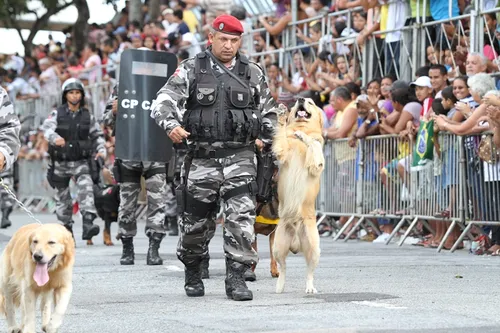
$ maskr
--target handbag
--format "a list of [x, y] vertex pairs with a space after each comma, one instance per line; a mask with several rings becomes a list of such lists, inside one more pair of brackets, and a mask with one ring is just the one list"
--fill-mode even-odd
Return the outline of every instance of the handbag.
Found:
[[483, 136], [479, 144], [478, 151], [478, 155], [481, 160], [489, 164], [496, 164], [499, 160], [500, 162], [500, 151], [495, 145], [492, 141], [492, 136], [490, 135], [486, 135], [484, 136]]

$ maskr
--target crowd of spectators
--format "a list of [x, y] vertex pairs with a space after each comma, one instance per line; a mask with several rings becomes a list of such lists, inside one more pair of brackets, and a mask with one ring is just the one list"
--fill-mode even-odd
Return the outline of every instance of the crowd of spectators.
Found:
[[[46, 45], [35, 45], [31, 54], [25, 56], [7, 55], [0, 59], [3, 65], [2, 82], [14, 100], [32, 99], [57, 94], [63, 81], [71, 77], [79, 78], [87, 85], [109, 81], [112, 85], [117, 78], [121, 52], [128, 48], [143, 48], [176, 53], [179, 62], [205, 49], [209, 27], [218, 14], [229, 13], [239, 19], [248, 33], [256, 28], [260, 31], [244, 35], [241, 50], [262, 66], [266, 74], [272, 96], [279, 101], [291, 105], [298, 96], [311, 98], [323, 108], [325, 121], [324, 136], [328, 139], [347, 139], [351, 150], [359, 149], [360, 139], [381, 134], [394, 134], [399, 136], [398, 146], [393, 156], [384, 151], [386, 162], [377, 163], [377, 177], [385, 190], [389, 192], [390, 184], [397, 181], [405, 192], [411, 189], [408, 180], [413, 149], [422, 124], [432, 121], [435, 133], [446, 132], [465, 137], [466, 156], [470, 157], [466, 174], [469, 206], [466, 214], [469, 219], [499, 221], [499, 212], [484, 200], [499, 203], [500, 168], [495, 156], [487, 162], [475, 153], [483, 144], [481, 138], [470, 136], [489, 130], [495, 132], [488, 151], [496, 153], [495, 147], [500, 147], [500, 111], [499, 82], [494, 74], [499, 72], [500, 32], [496, 12], [482, 15], [484, 30], [478, 33], [469, 17], [453, 18], [470, 13], [475, 4], [465, 0], [379, 0], [300, 0], [296, 14], [291, 11], [291, 0], [274, 0], [276, 12], [252, 16], [231, 0], [176, 0], [161, 3], [157, 18], [148, 14], [148, 1], [144, 3], [142, 21], [129, 22], [129, 3], [105, 25], [91, 24], [88, 43], [83, 51], [77, 53], [70, 33], [62, 43], [52, 40]], [[435, 218], [458, 217], [456, 195], [458, 160], [451, 160], [458, 150], [455, 146], [452, 153], [442, 152], [436, 139], [432, 161], [439, 175], [444, 174], [440, 191], [448, 194], [436, 205]], [[43, 158], [47, 148], [42, 135], [35, 129], [27, 133], [21, 159]], [[418, 245], [437, 248], [449, 224], [430, 222], [435, 234], [420, 241]], [[392, 231], [393, 223], [377, 217], [373, 222], [382, 230], [381, 236], [370, 233], [362, 237], [365, 241], [384, 242]], [[396, 205], [387, 204], [374, 210], [373, 215], [398, 216], [408, 214], [407, 208], [396, 211]], [[493, 227], [487, 252], [500, 254], [500, 229]], [[479, 52], [470, 52], [471, 32], [485, 44]], [[335, 158], [358, 162], [357, 154], [336, 152]], [[290, 46], [293, 39], [299, 47], [285, 53], [285, 62], [276, 51]], [[113, 140], [107, 128], [103, 128], [106, 134], [111, 164], [113, 157]], [[444, 245], [448, 250], [459, 237], [458, 227]], [[424, 19], [427, 27], [419, 27], [416, 41], [410, 27]], [[413, 43], [418, 43], [417, 50], [425, 49], [425, 61], [421, 61], [414, 52]], [[348, 172], [350, 164], [337, 161], [340, 172]], [[382, 196], [391, 201], [402, 200], [401, 196], [390, 193]], [[497, 7], [495, 1], [488, 1], [481, 10], [489, 10]], [[303, 22], [289, 29], [294, 17]], [[363, 59], [373, 59], [372, 67], [363, 63]], [[476, 227], [478, 235], [490, 229]], [[341, 217], [339, 223], [344, 224], [349, 218]]]

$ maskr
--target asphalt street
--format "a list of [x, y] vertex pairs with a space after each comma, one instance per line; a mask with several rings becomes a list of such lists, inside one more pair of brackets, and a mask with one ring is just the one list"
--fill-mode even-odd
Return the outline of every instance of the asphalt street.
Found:
[[[395, 243], [388, 246], [355, 241], [334, 243], [331, 238], [322, 238], [320, 263], [315, 275], [315, 285], [319, 293], [312, 296], [305, 294], [305, 263], [301, 255], [290, 255], [288, 259], [288, 277], [284, 294], [274, 293], [276, 280], [269, 274], [269, 250], [267, 237], [259, 236], [260, 263], [256, 269], [258, 280], [249, 284], [255, 299], [249, 302], [235, 302], [226, 298], [224, 290], [224, 263], [220, 227], [211, 244], [210, 280], [205, 280], [206, 295], [202, 298], [187, 298], [183, 290], [184, 276], [182, 265], [175, 256], [176, 237], [165, 237], [160, 250], [165, 265], [152, 267], [146, 265], [147, 240], [144, 234], [144, 223], [139, 223], [139, 235], [135, 238], [136, 264], [132, 266], [120, 266], [121, 245], [117, 240], [114, 247], [103, 246], [101, 234], [94, 239], [95, 246], [88, 247], [81, 239], [81, 220], [77, 220], [75, 227], [77, 242], [73, 295], [61, 331], [70, 333], [97, 332], [101, 333], [156, 332], [349, 332], [428, 332], [481, 333], [500, 332], [499, 302], [500, 258], [473, 256], [462, 250], [453, 254], [406, 245], [400, 248]], [[0, 231], [0, 246], [2, 250], [17, 228], [32, 221], [28, 216], [20, 212], [12, 215], [13, 227]], [[36, 215], [44, 223], [54, 222], [55, 218], [51, 215]], [[5, 320], [0, 320], [0, 332], [6, 332]], [[117, 226], [113, 223], [112, 234], [116, 234]], [[41, 332], [40, 313], [37, 328]]]

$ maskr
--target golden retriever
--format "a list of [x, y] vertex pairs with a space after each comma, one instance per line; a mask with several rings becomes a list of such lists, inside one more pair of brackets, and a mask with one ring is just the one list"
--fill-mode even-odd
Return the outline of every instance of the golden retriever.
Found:
[[324, 140], [322, 136], [323, 124], [322, 110], [316, 106], [311, 99], [299, 98], [288, 114], [280, 116], [278, 129], [275, 135], [272, 148], [279, 163], [278, 193], [279, 201], [279, 222], [276, 230], [273, 253], [279, 266], [279, 275], [275, 291], [280, 294], [284, 290], [286, 274], [286, 258], [290, 250], [295, 254], [301, 251], [305, 257], [307, 265], [306, 293], [317, 293], [313, 281], [314, 272], [320, 257], [320, 244], [316, 221], [315, 201], [320, 189], [320, 178], [323, 171], [325, 162], [323, 152]]
[[[13, 235], [3, 252], [1, 260], [1, 270], [0, 309], [6, 316], [8, 328], [8, 333], [35, 333], [36, 303], [39, 295], [41, 299], [42, 328], [45, 333], [56, 333], [61, 324], [72, 294], [72, 275], [74, 263], [75, 244], [71, 234], [64, 226], [57, 224], [30, 224], [22, 227]], [[19, 306], [22, 312], [22, 322], [20, 326], [16, 325], [15, 312]], [[53, 304], [55, 311], [51, 315]]]

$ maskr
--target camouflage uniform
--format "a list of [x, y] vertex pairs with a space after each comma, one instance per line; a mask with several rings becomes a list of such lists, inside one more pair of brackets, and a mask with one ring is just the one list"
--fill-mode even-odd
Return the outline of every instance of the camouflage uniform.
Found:
[[[80, 160], [72, 161], [52, 161], [53, 175], [58, 178], [67, 180], [67, 185], [56, 186], [57, 190], [55, 198], [56, 200], [56, 214], [59, 220], [71, 231], [74, 221], [72, 220], [73, 210], [73, 205], [69, 185], [69, 179], [73, 177], [76, 183], [77, 191], [77, 201], [84, 220], [89, 213], [94, 219], [97, 215], [94, 201], [93, 182], [90, 173], [89, 161], [86, 157]], [[103, 131], [93, 115], [90, 115], [90, 127], [88, 140], [91, 141], [96, 153], [100, 153], [106, 156], [105, 141]], [[42, 127], [45, 137], [48, 141], [49, 145], [55, 146], [55, 141], [61, 137], [56, 131], [58, 127], [58, 110], [53, 110], [47, 119], [43, 122]], [[71, 112], [66, 105], [65, 112]], [[82, 111], [78, 111], [73, 113], [75, 114]]]
[[[122, 173], [129, 175], [120, 181], [120, 203], [118, 219], [119, 227], [118, 238], [124, 242], [124, 252], [121, 262], [123, 264], [134, 264], [134, 257], [132, 240], [137, 234], [137, 224], [136, 217], [137, 203], [141, 189], [140, 176], [143, 175], [145, 179], [147, 200], [147, 217], [145, 229], [145, 234], [150, 240], [150, 251], [148, 251], [148, 264], [163, 264], [158, 255], [158, 249], [160, 244], [166, 233], [164, 222], [165, 218], [165, 196], [167, 191], [166, 180], [165, 164], [158, 162], [147, 162], [124, 160], [118, 162], [121, 166]], [[116, 120], [116, 116], [112, 111], [113, 102], [118, 99], [118, 83], [114, 88], [105, 109], [104, 120], [104, 125], [114, 129]]]
[[[17, 159], [21, 144], [20, 143], [19, 134], [21, 126], [18, 116], [14, 113], [14, 108], [5, 89], [0, 86], [0, 152], [5, 158], [4, 168], [0, 172], [0, 177], [2, 177], [4, 183], [12, 190], [13, 188], [13, 173], [12, 173], [14, 164]], [[12, 212], [14, 201], [12, 197], [6, 193], [5, 189], [0, 187], [2, 204], [1, 208], [3, 216], [1, 223], [1, 228], [8, 228], [11, 224], [8, 218], [10, 213]]]
[[[189, 278], [187, 271], [199, 265], [203, 258], [208, 257], [208, 244], [215, 228], [216, 207], [220, 197], [224, 197], [229, 191], [254, 182], [256, 177], [256, 157], [252, 149], [245, 149], [253, 146], [254, 142], [247, 143], [223, 141], [212, 142], [192, 141], [188, 136], [187, 143], [189, 151], [181, 172], [181, 178], [186, 176], [186, 166], [190, 164], [185, 193], [197, 202], [198, 209], [208, 211], [204, 216], [197, 216], [191, 212], [185, 211], [180, 222], [181, 235], [177, 249], [177, 255], [186, 267], [186, 282]], [[251, 245], [254, 240], [255, 204], [255, 196], [250, 193], [241, 193], [226, 199], [223, 208], [226, 216], [223, 236], [226, 260], [226, 266], [250, 266], [258, 262], [258, 255]], [[151, 109], [151, 115], [162, 128], [169, 133], [176, 127], [184, 123], [187, 102], [190, 97], [195, 78], [195, 57], [183, 61], [158, 94], [154, 104]], [[262, 117], [262, 124], [259, 138], [267, 145], [271, 144], [277, 118], [276, 104], [271, 95], [261, 68], [251, 61], [249, 65], [252, 98], [257, 101], [257, 107]], [[196, 150], [233, 150], [233, 154], [220, 158], [198, 158], [193, 155]], [[209, 62], [212, 72], [221, 74], [225, 72], [210, 58]], [[233, 70], [237, 64], [235, 57], [228, 70]], [[226, 283], [226, 293], [229, 295]]]

